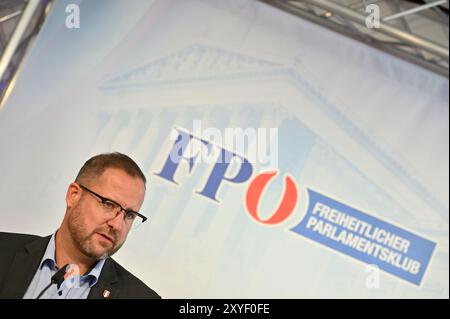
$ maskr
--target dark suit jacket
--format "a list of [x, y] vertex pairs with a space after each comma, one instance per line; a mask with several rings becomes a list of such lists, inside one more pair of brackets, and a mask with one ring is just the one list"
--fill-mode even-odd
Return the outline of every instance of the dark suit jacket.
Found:
[[[8, 298], [17, 299], [23, 297], [39, 266], [51, 236], [43, 237], [33, 235], [6, 233], [0, 232], [0, 298]], [[97, 283], [91, 289], [87, 299], [103, 299], [103, 290], [109, 290], [110, 292], [108, 299], [132, 298], [141, 299], [159, 299], [160, 297], [156, 292], [151, 289], [112, 259], [108, 258], [105, 262]]]

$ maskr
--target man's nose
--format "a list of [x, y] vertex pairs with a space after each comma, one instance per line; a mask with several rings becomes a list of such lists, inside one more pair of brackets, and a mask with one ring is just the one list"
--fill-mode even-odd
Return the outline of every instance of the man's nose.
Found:
[[107, 222], [107, 224], [116, 230], [120, 230], [123, 226], [124, 220], [124, 211], [122, 210], [120, 210], [115, 216], [114, 218], [110, 218]]

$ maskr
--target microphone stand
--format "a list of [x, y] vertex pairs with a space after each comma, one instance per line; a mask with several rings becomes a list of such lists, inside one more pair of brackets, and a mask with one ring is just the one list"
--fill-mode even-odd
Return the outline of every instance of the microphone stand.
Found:
[[41, 296], [49, 289], [51, 285], [56, 284], [57, 284], [57, 286], [58, 290], [64, 280], [64, 276], [66, 273], [70, 265], [71, 264], [67, 264], [60, 269], [51, 277], [51, 281], [40, 293], [37, 297], [36, 299], [40, 299]]

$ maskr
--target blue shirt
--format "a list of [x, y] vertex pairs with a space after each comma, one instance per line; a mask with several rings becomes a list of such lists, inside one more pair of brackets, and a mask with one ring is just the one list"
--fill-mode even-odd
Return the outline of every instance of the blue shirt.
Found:
[[[65, 280], [58, 289], [56, 284], [51, 285], [49, 289], [39, 298], [44, 299], [86, 299], [91, 289], [97, 282], [106, 259], [104, 259], [97, 262], [90, 272], [83, 276], [75, 275]], [[40, 264], [23, 298], [24, 299], [35, 299], [44, 288], [51, 282], [51, 278], [59, 269], [56, 263], [55, 252], [55, 232], [51, 238], [45, 252]]]

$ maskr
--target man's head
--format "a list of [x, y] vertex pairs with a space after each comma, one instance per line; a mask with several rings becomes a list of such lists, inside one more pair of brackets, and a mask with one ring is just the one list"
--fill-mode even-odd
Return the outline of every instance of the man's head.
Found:
[[123, 244], [133, 224], [134, 212], [138, 212], [144, 201], [146, 178], [136, 163], [126, 155], [118, 153], [110, 153], [95, 156], [88, 160], [80, 170], [74, 182], [69, 186], [66, 197], [66, 214], [61, 227], [65, 227], [75, 248], [85, 256], [96, 260], [103, 259], [114, 254]]

